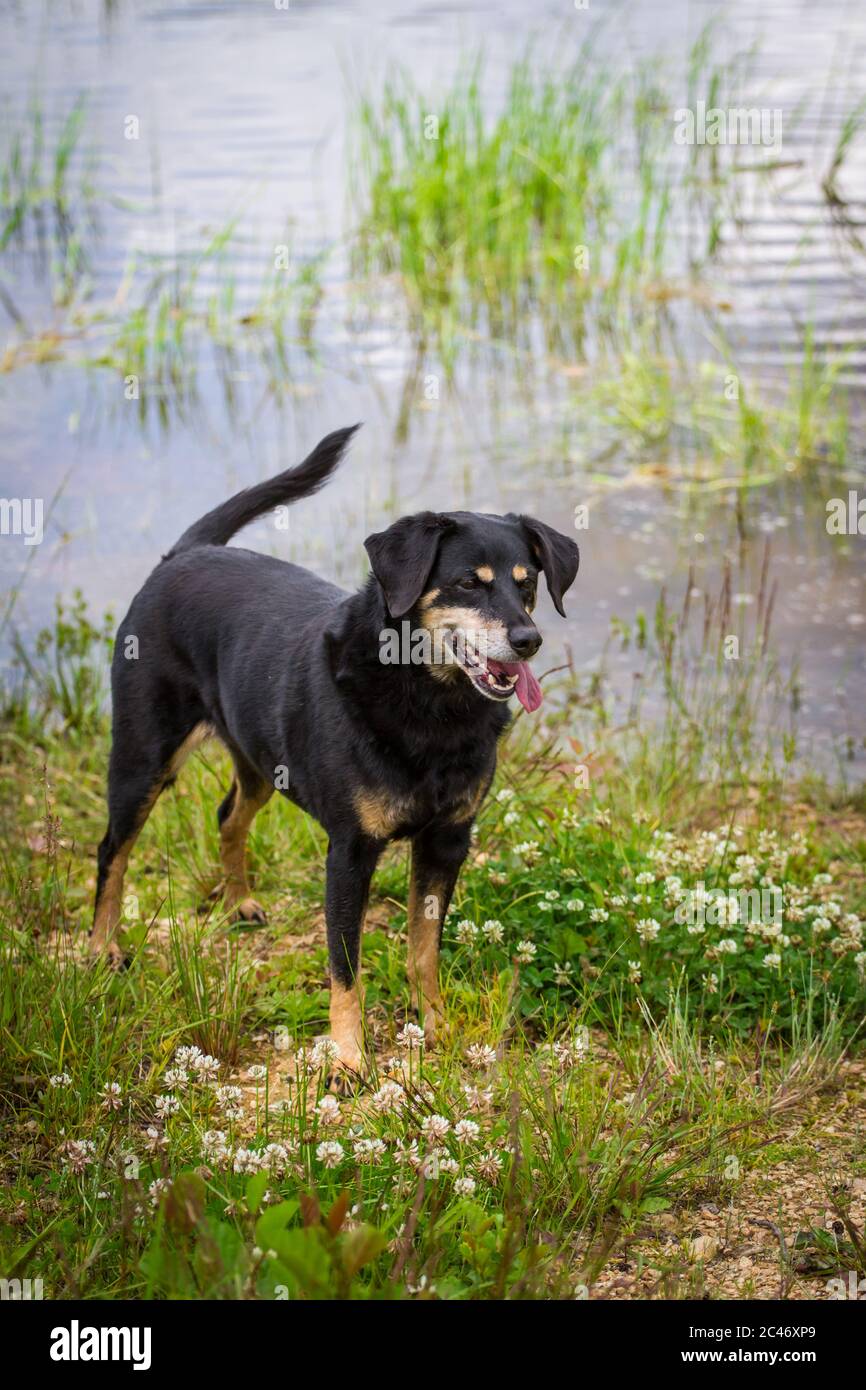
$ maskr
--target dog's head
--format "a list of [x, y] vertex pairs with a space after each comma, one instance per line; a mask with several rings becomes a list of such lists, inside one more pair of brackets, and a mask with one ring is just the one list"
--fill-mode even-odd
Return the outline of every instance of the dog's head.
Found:
[[528, 664], [543, 642], [532, 617], [539, 578], [542, 573], [557, 611], [564, 616], [562, 596], [576, 577], [580, 556], [575, 542], [530, 516], [423, 512], [400, 520], [364, 541], [375, 577], [382, 589], [388, 610], [394, 619], [410, 618], [413, 628], [431, 638], [416, 647], [431, 674], [442, 680], [469, 680], [479, 694], [493, 701], [506, 701], [514, 692], [527, 710], [537, 709], [542, 699], [540, 687]]

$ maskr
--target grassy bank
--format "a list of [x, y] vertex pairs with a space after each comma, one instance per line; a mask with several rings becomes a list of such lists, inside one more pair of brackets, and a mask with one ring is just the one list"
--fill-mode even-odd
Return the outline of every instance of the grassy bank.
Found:
[[[624, 1268], [638, 1297], [713, 1292], [713, 1268], [732, 1241], [700, 1234], [707, 1208], [731, 1213], [763, 1191], [762, 1216], [778, 1226], [767, 1165], [795, 1164], [832, 1219], [797, 1216], [777, 1266], [784, 1297], [820, 1296], [829, 1271], [863, 1267], [857, 1152], [800, 1143], [791, 1121], [833, 1130], [840, 1105], [859, 1115], [858, 1027], [863, 994], [864, 816], [855, 796], [794, 787], [778, 772], [754, 770], [734, 740], [718, 781], [704, 776], [704, 744], [676, 764], [659, 741], [604, 728], [598, 686], [574, 687], [544, 731], [519, 720], [512, 733], [445, 931], [446, 1038], [429, 1056], [416, 1039], [405, 980], [406, 857], [399, 846], [382, 863], [363, 941], [371, 1076], [351, 1099], [325, 1094], [327, 991], [322, 892], [325, 844], [321, 829], [276, 797], [257, 819], [250, 841], [254, 882], [271, 915], [267, 929], [231, 930], [212, 891], [217, 879], [216, 807], [227, 785], [228, 766], [214, 747], [197, 756], [151, 817], [134, 856], [123, 912], [133, 966], [120, 977], [85, 960], [96, 843], [102, 832], [107, 732], [98, 694], [104, 634], [79, 610], [21, 658], [21, 683], [6, 696], [3, 742], [1, 1098], [5, 1124], [1, 1227], [6, 1274], [42, 1278], [50, 1296], [570, 1298], [607, 1295]], [[701, 882], [709, 895], [779, 885], [785, 902], [783, 924], [736, 921], [728, 905], [690, 923], [680, 909]], [[668, 646], [669, 733], [686, 695]], [[753, 1269], [717, 1292], [768, 1291]], [[589, 758], [573, 732], [591, 717], [596, 738]]]

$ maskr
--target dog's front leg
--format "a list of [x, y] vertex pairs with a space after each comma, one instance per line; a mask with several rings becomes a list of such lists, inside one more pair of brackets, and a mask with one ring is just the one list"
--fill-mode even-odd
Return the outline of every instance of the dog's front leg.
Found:
[[443, 925], [459, 871], [469, 850], [471, 821], [428, 827], [414, 838], [412, 844], [412, 862], [408, 909], [408, 973], [415, 1003], [422, 1017], [427, 1043], [433, 1044], [441, 1017], [441, 998], [438, 979], [438, 963]]
[[363, 1012], [358, 983], [360, 969], [361, 937], [372, 875], [381, 851], [381, 844], [366, 838], [356, 837], [330, 842], [327, 857], [326, 916], [331, 986], [330, 1011], [331, 1036], [339, 1048], [339, 1067], [361, 1071], [363, 1048]]

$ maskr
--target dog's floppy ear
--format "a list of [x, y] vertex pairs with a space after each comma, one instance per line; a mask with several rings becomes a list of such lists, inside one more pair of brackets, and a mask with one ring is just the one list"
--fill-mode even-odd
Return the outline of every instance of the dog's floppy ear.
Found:
[[519, 520], [539, 561], [545, 576], [549, 593], [559, 614], [564, 617], [565, 613], [562, 604], [562, 595], [572, 584], [577, 574], [579, 565], [579, 549], [575, 542], [547, 525], [531, 517], [520, 515]]
[[374, 574], [384, 592], [388, 608], [392, 616], [401, 617], [415, 604], [423, 592], [436, 558], [439, 542], [443, 534], [456, 524], [446, 516], [428, 511], [400, 519], [382, 532], [370, 535], [364, 542]]

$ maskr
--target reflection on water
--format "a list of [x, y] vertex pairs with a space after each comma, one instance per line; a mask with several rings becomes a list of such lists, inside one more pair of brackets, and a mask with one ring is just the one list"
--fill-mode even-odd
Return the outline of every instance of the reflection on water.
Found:
[[[612, 618], [651, 609], [661, 584], [681, 593], [691, 566], [697, 591], [716, 587], [725, 558], [733, 567], [737, 603], [747, 609], [758, 591], [765, 539], [770, 536], [776, 593], [772, 629], [783, 663], [798, 658], [803, 724], [819, 757], [862, 736], [866, 537], [828, 537], [824, 504], [842, 488], [866, 488], [852, 428], [842, 476], [811, 466], [742, 491], [729, 486], [743, 459], [705, 467], [703, 433], [674, 412], [662, 429], [652, 425], [658, 380], [617, 387], [615, 421], [597, 370], [566, 356], [553, 360], [540, 342], [480, 341], [464, 323], [453, 379], [407, 329], [405, 306], [391, 281], [365, 296], [350, 269], [354, 210], [347, 196], [347, 124], [359, 89], [374, 87], [391, 57], [405, 64], [423, 90], [442, 88], [467, 52], [485, 49], [485, 103], [496, 110], [512, 66], [534, 33], [567, 57], [600, 19], [596, 61], [635, 71], [650, 54], [664, 54], [670, 88], [689, 94], [685, 54], [713, 10], [684, 0], [628, 7], [594, 0], [590, 12], [565, 10], [559, 2], [430, 6], [399, 0], [276, 8], [240, 1], [226, 4], [1, 4], [3, 127], [24, 130], [35, 99], [44, 113], [45, 149], [54, 149], [79, 95], [85, 96], [85, 131], [65, 174], [69, 203], [47, 196], [0, 258], [3, 337], [28, 346], [0, 378], [1, 492], [53, 499], [43, 546], [26, 551], [17, 537], [0, 541], [0, 586], [10, 589], [28, 571], [14, 617], [24, 632], [43, 622], [55, 594], [81, 586], [95, 608], [123, 608], [157, 557], [190, 520], [231, 491], [293, 462], [327, 429], [361, 419], [366, 425], [336, 482], [298, 510], [289, 533], [254, 527], [246, 542], [304, 562], [349, 585], [365, 572], [361, 539], [389, 514], [424, 507], [529, 511], [569, 530], [576, 506], [588, 505], [591, 525], [579, 535], [583, 562], [564, 625], [546, 602], [542, 617], [552, 667], [568, 641], [578, 668], [597, 663]], [[833, 164], [845, 118], [861, 96], [866, 56], [866, 11], [847, 0], [815, 5], [785, 0], [755, 8], [737, 0], [714, 39], [723, 62], [754, 44], [747, 81], [755, 103], [784, 110], [786, 135], [778, 168], [744, 177], [715, 234], [720, 248], [702, 276], [702, 293], [673, 297], [655, 316], [656, 349], [692, 364], [730, 352], [747, 395], [780, 393], [802, 358], [807, 324], [813, 326], [816, 394], [827, 355], [842, 350], [835, 385], [848, 384], [853, 419], [863, 409], [866, 141], [853, 138], [839, 167]], [[97, 364], [116, 347], [108, 325], [144, 294], [148, 336], [162, 336], [161, 408], [126, 399], [122, 374]], [[274, 247], [286, 243], [295, 267], [322, 267], [283, 304], [267, 288]], [[187, 287], [205, 307], [192, 350], [172, 309]], [[634, 654], [609, 657], [627, 706]], [[89, 332], [79, 335], [64, 305], [87, 305]], [[772, 439], [756, 446], [750, 477], [759, 482]], [[224, 252], [200, 256], [232, 224]], [[628, 421], [639, 406], [648, 425]], [[674, 231], [687, 246], [693, 227]]]

